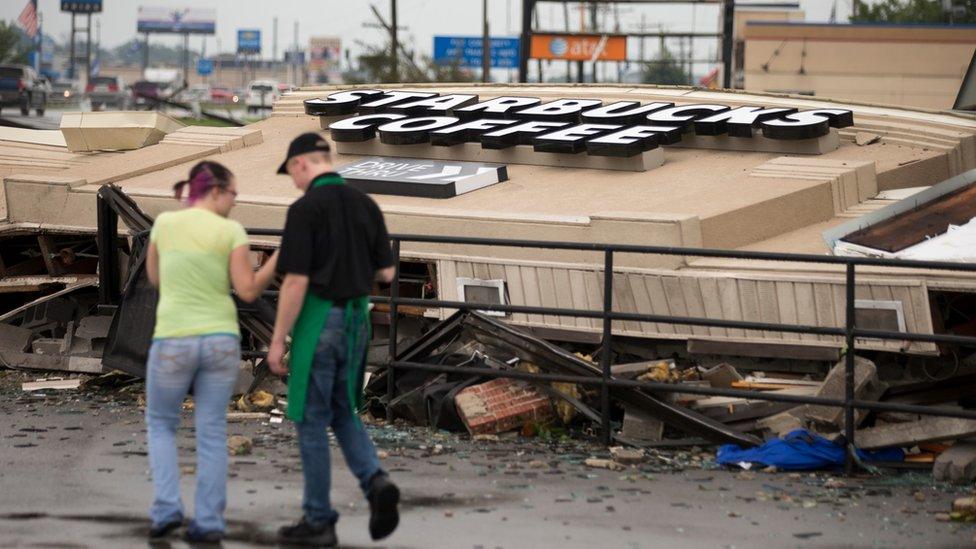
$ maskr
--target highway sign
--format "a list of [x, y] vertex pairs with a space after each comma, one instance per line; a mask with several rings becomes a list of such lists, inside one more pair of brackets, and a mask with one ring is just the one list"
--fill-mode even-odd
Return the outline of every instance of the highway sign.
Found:
[[[444, 64], [458, 63], [461, 67], [482, 67], [483, 39], [477, 36], [434, 36], [434, 60], [439, 63]], [[519, 39], [499, 37], [490, 39], [490, 65], [494, 68], [517, 68], [519, 57]]]
[[257, 29], [239, 29], [237, 32], [237, 53], [242, 54], [261, 54], [261, 31]]

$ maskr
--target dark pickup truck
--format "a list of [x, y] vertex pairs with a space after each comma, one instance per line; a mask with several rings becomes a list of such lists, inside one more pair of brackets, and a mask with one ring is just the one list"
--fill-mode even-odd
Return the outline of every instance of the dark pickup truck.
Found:
[[50, 89], [45, 80], [36, 73], [32, 67], [24, 65], [0, 65], [0, 110], [6, 107], [18, 107], [22, 115], [27, 116], [31, 108], [36, 109], [37, 116], [42, 116], [45, 110]]

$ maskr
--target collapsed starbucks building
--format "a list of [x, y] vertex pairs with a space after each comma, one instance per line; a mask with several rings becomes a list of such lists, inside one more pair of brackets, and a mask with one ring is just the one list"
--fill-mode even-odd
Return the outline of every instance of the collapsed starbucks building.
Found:
[[[282, 228], [287, 207], [299, 194], [287, 177], [274, 174], [289, 141], [302, 132], [318, 131], [334, 145], [336, 168], [380, 203], [391, 233], [824, 254], [835, 253], [837, 242], [861, 231], [853, 240], [886, 246], [883, 227], [865, 236], [876, 223], [895, 224], [904, 249], [976, 217], [976, 202], [954, 199], [971, 187], [976, 166], [976, 118], [949, 113], [834, 102], [817, 98], [649, 87], [580, 86], [406, 85], [393, 88], [306, 88], [283, 97], [268, 120], [234, 129], [156, 127], [135, 136], [133, 126], [78, 122], [75, 128], [63, 127], [64, 137], [0, 134], [0, 145], [21, 158], [2, 167], [8, 218], [0, 228], [0, 239], [39, 233], [94, 237], [97, 225], [96, 195], [102, 185], [113, 183], [150, 216], [179, 207], [170, 188], [204, 157], [226, 164], [238, 176], [238, 205], [231, 215], [250, 228]], [[620, 253], [614, 260], [614, 311], [829, 327], [845, 326], [845, 272], [840, 265]], [[403, 242], [399, 295], [417, 298], [595, 310], [603, 308], [603, 254], [589, 251]], [[971, 274], [860, 266], [856, 291], [860, 327], [928, 334], [966, 330], [976, 281]], [[694, 353], [832, 361], [838, 358], [844, 337], [615, 320], [613, 334], [634, 345], [677, 344]], [[555, 341], [599, 342], [602, 320], [514, 313], [501, 319]], [[945, 350], [930, 342], [863, 340], [858, 349], [936, 357]], [[452, 311], [431, 307], [400, 307], [400, 312], [421, 322], [447, 318]], [[135, 145], [114, 146], [111, 137], [126, 134]], [[256, 236], [256, 244], [272, 249], [275, 240]], [[932, 216], [908, 217], [926, 204]], [[862, 246], [857, 252], [870, 255], [876, 247]]]

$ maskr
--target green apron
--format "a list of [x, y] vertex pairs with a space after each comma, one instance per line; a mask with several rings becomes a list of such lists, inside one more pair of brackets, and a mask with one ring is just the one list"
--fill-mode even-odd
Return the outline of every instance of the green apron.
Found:
[[[289, 369], [287, 417], [295, 422], [303, 422], [311, 369], [317, 345], [334, 302], [319, 297], [311, 292], [306, 292], [303, 306], [292, 331], [292, 338]], [[358, 412], [364, 405], [363, 384], [371, 327], [369, 319], [368, 296], [361, 296], [347, 300], [345, 307], [344, 323], [346, 338], [347, 393], [354, 417], [358, 418]], [[312, 188], [327, 185], [341, 185], [345, 182], [339, 175], [318, 176], [313, 182]], [[359, 338], [362, 334], [366, 335], [365, 342]]]

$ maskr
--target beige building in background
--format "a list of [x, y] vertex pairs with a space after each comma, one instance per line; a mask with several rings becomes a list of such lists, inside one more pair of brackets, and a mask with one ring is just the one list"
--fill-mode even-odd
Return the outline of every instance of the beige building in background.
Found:
[[976, 47], [976, 27], [786, 23], [751, 21], [746, 24], [745, 73], [744, 88], [751, 91], [792, 93], [826, 98], [940, 109], [951, 109]]

